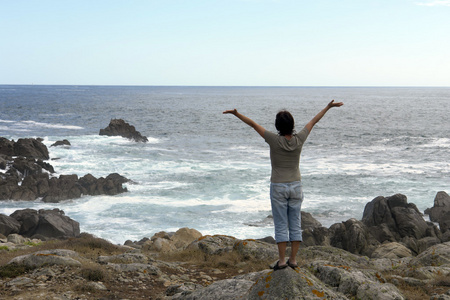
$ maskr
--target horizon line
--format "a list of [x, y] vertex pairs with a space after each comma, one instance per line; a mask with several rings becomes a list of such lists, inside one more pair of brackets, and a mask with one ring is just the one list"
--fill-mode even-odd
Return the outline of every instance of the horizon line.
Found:
[[286, 85], [151, 85], [129, 84], [6, 84], [0, 83], [0, 86], [74, 86], [107, 87], [229, 87], [240, 88], [238, 87], [247, 88], [450, 88], [450, 86], [437, 86], [403, 85], [394, 85], [390, 86], [380, 85], [306, 85], [302, 86]]

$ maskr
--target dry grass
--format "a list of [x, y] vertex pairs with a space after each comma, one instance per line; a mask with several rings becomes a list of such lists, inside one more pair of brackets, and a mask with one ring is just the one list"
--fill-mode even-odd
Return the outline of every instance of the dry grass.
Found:
[[170, 262], [184, 262], [189, 265], [205, 269], [219, 269], [227, 273], [233, 274], [238, 272], [243, 273], [257, 272], [268, 268], [270, 263], [268, 260], [258, 260], [245, 257], [234, 251], [213, 255], [209, 255], [196, 248], [195, 250], [186, 250], [164, 253], [159, 253], [159, 259]]
[[29, 254], [39, 251], [58, 249], [66, 249], [75, 251], [86, 258], [95, 259], [100, 255], [113, 255], [125, 252], [124, 249], [109, 242], [103, 239], [97, 238], [89, 234], [83, 233], [78, 237], [65, 240], [54, 240], [45, 242], [29, 248], [19, 250], [7, 251], [2, 251], [2, 255], [0, 257], [0, 266], [6, 265], [10, 260], [17, 256]]

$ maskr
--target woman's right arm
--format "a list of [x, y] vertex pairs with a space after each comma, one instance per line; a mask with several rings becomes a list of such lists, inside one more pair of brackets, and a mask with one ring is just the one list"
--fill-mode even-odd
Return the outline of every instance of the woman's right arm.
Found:
[[234, 115], [242, 121], [254, 129], [260, 136], [264, 138], [264, 136], [265, 128], [258, 124], [256, 122], [249, 118], [241, 114], [235, 109], [231, 110], [227, 110], [222, 113], [225, 114], [232, 114]]

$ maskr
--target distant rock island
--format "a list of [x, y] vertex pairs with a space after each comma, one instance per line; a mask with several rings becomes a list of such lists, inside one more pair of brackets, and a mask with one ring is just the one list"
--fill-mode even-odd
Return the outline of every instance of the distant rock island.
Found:
[[137, 142], [148, 142], [148, 138], [144, 136], [138, 131], [133, 126], [121, 119], [112, 119], [107, 127], [103, 129], [100, 129], [99, 135], [116, 136], [121, 136]]

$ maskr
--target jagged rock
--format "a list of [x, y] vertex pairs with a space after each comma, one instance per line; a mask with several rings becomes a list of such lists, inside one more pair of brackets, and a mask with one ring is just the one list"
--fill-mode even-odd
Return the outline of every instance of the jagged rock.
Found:
[[429, 237], [440, 240], [439, 231], [434, 224], [425, 221], [415, 205], [407, 202], [406, 196], [399, 194], [386, 198], [381, 196], [374, 199], [365, 206], [362, 222], [367, 226], [368, 230], [373, 237], [381, 243], [386, 241], [393, 242], [402, 242], [409, 248], [419, 254], [423, 249], [417, 245], [417, 240]]
[[446, 233], [446, 232], [450, 231], [450, 211], [447, 212], [441, 216], [439, 223], [439, 226], [442, 233]]
[[49, 153], [47, 148], [39, 139], [29, 138], [20, 138], [14, 145], [14, 156], [23, 156], [29, 158], [48, 160], [49, 158]]
[[301, 227], [303, 230], [308, 229], [313, 229], [322, 227], [322, 224], [314, 218], [311, 214], [307, 212], [301, 211]]
[[355, 219], [350, 219], [344, 222], [333, 224], [329, 229], [330, 245], [339, 248], [346, 250], [352, 253], [365, 255], [370, 256], [373, 251], [379, 244], [369, 233], [366, 227], [362, 222]]
[[6, 215], [0, 214], [0, 234], [2, 234], [5, 236], [16, 233], [20, 233], [19, 232], [21, 225], [16, 219]]
[[50, 147], [63, 146], [71, 146], [71, 143], [66, 139], [65, 139], [61, 141], [57, 141], [50, 146]]
[[407, 248], [403, 245], [399, 243], [395, 242], [391, 242], [389, 243], [383, 244], [381, 245], [372, 253], [371, 258], [385, 258], [394, 259], [406, 257], [409, 257], [413, 255], [410, 249]]
[[316, 246], [329, 246], [331, 242], [330, 241], [329, 229], [324, 227], [316, 227], [318, 228], [310, 229], [304, 229], [302, 233], [303, 241], [301, 244], [301, 247]]
[[76, 266], [81, 266], [81, 262], [76, 259], [80, 259], [80, 258], [77, 252], [71, 250], [61, 249], [54, 249], [52, 250], [39, 251], [31, 254], [19, 256], [12, 259], [8, 264], [13, 264], [24, 265], [30, 267], [40, 267], [46, 265], [53, 265]]
[[11, 214], [11, 217], [17, 220], [21, 225], [19, 233], [20, 234], [27, 237], [32, 237], [36, 235], [48, 238], [56, 238], [75, 237], [80, 234], [79, 223], [64, 215], [63, 211], [58, 209], [48, 210], [41, 210], [37, 211], [32, 209], [26, 209], [24, 210], [18, 210]]
[[135, 127], [129, 124], [123, 120], [121, 119], [112, 119], [109, 124], [105, 129], [100, 129], [99, 135], [116, 136], [120, 136], [133, 140], [137, 142], [148, 142], [148, 141], [147, 137], [141, 135], [140, 131], [136, 131]]
[[11, 141], [3, 137], [0, 137], [0, 153], [1, 155], [10, 156], [14, 156], [14, 141]]
[[450, 196], [444, 191], [439, 191], [436, 195], [434, 201], [434, 206], [425, 210], [425, 214], [429, 215], [431, 221], [436, 222], [440, 222], [441, 218], [448, 212], [450, 212]]

